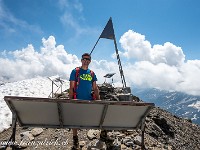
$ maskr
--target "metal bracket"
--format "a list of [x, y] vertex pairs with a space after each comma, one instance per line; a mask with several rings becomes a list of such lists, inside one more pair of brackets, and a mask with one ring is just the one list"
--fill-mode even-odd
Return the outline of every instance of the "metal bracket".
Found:
[[10, 145], [7, 144], [5, 148], [5, 150], [6, 150], [8, 146], [12, 147], [13, 150], [15, 149], [15, 145], [14, 144], [15, 142], [16, 128], [17, 117], [16, 113], [12, 113], [12, 132], [11, 136], [8, 141], [7, 143], [13, 143]]
[[142, 133], [141, 138], [142, 136], [141, 146], [141, 150], [146, 150], [144, 140], [144, 138], [145, 126], [146, 128], [145, 123], [145, 117], [144, 117], [141, 122], [141, 129]]
[[104, 107], [101, 118], [100, 122], [100, 126], [99, 124], [101, 130], [102, 128], [102, 127], [106, 114], [108, 107], [107, 103], [105, 106], [104, 104]]

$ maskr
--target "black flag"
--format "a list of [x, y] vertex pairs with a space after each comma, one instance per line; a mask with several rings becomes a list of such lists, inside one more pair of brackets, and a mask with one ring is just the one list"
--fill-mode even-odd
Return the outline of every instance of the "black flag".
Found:
[[114, 31], [113, 27], [112, 18], [110, 18], [105, 27], [103, 31], [100, 36], [100, 38], [113, 39], [114, 39]]
[[110, 18], [101, 34], [94, 46], [91, 52], [90, 51], [90, 55], [91, 55], [99, 40], [101, 38], [111, 39], [114, 40], [115, 48], [118, 61], [119, 69], [122, 81], [123, 86], [125, 89], [126, 85], [125, 78], [123, 72], [121, 63], [120, 58], [118, 52], [116, 40], [114, 33], [113, 25], [111, 16]]

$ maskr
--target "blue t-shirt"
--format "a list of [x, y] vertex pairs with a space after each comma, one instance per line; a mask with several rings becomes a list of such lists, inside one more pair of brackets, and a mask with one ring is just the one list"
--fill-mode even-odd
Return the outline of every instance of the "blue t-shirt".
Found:
[[[85, 70], [81, 68], [80, 68], [78, 77], [77, 79], [79, 80], [79, 84], [77, 86], [76, 91], [77, 95], [77, 99], [86, 100], [92, 100], [92, 94], [91, 96], [92, 87], [92, 83], [97, 80], [95, 73], [94, 72], [94, 76], [92, 77], [90, 69]], [[70, 77], [69, 81], [76, 81], [76, 69], [73, 69], [70, 75]]]

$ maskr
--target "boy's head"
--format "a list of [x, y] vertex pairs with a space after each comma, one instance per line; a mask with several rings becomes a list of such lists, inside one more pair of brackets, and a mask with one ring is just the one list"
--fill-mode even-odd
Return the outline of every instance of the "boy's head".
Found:
[[86, 60], [91, 61], [91, 55], [88, 53], [84, 53], [82, 56], [82, 60]]

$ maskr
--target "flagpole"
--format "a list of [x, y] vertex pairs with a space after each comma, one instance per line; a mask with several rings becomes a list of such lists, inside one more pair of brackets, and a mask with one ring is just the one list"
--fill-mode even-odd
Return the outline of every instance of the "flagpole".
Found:
[[101, 37], [99, 37], [93, 48], [90, 53], [90, 55], [91, 55], [97, 44], [100, 38]]
[[123, 88], [127, 87], [126, 86], [125, 78], [124, 76], [122, 67], [121, 62], [118, 51], [117, 44], [115, 36], [114, 31], [112, 20], [111, 16], [110, 18], [101, 34], [93, 48], [91, 52], [90, 51], [90, 55], [91, 55], [98, 42], [100, 38], [104, 38], [114, 40], [115, 49], [117, 57], [119, 69], [120, 74], [122, 82]]
[[116, 40], [115, 35], [114, 33], [114, 42], [116, 54], [118, 62], [119, 70], [122, 81], [123, 88], [127, 87], [126, 86], [126, 83], [123, 71], [120, 58], [118, 51]]

